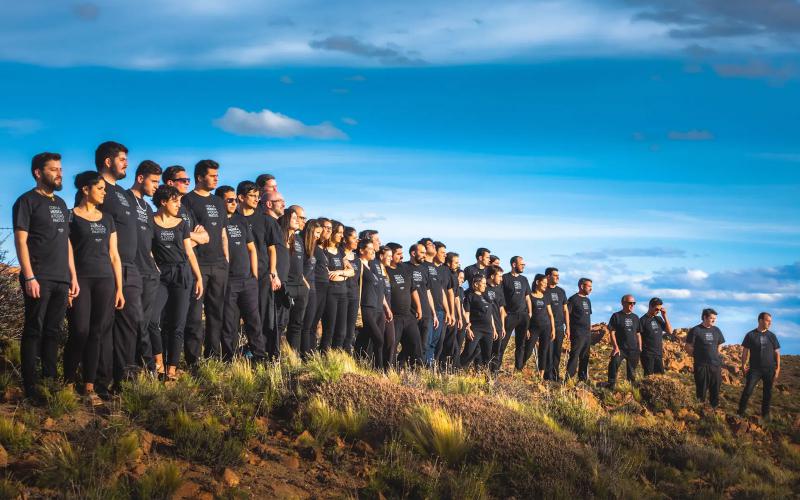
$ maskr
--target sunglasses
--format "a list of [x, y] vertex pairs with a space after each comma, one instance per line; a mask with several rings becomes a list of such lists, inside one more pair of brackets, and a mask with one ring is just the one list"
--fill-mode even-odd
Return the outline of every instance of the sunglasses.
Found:
[[627, 301], [625, 303], [630, 305], [634, 305], [637, 303], [634, 301]]
[[173, 180], [173, 182], [185, 184], [189, 184], [191, 182], [189, 178], [177, 178]]
[[225, 202], [229, 204], [234, 203], [236, 203], [236, 198], [227, 198], [226, 197]]

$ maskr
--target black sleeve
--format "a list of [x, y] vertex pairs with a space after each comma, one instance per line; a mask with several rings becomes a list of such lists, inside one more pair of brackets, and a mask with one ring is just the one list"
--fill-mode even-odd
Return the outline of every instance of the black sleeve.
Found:
[[617, 326], [616, 322], [617, 314], [613, 313], [609, 320], [608, 324], [608, 328], [610, 332], [612, 331], [616, 332], [617, 330]]
[[471, 295], [465, 295], [462, 304], [464, 311], [469, 312], [470, 312], [470, 301]]
[[692, 343], [694, 342], [695, 334], [695, 327], [694, 327], [687, 332], [686, 342], [688, 343]]
[[21, 196], [15, 203], [12, 210], [13, 222], [13, 226], [14, 230], [29, 231], [30, 225], [30, 215], [31, 217], [30, 205], [27, 198]]
[[753, 349], [751, 337], [750, 333], [748, 332], [745, 336], [741, 344], [744, 348], [750, 349], [752, 350]]
[[770, 334], [770, 337], [772, 341], [774, 348], [774, 349], [778, 350], [781, 347], [779, 342], [777, 336], [773, 334]]
[[725, 339], [723, 334], [719, 328], [715, 327], [718, 334], [718, 345], [721, 344], [725, 343]]
[[106, 220], [107, 226], [109, 229], [109, 233], [115, 233], [116, 231], [116, 226], [112, 216], [110, 214], [104, 213], [102, 217]]

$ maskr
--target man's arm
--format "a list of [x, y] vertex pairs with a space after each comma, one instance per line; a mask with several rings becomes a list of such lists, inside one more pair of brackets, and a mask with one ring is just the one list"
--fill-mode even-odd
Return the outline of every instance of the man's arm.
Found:
[[24, 282], [24, 289], [26, 294], [30, 297], [35, 299], [40, 298], [40, 287], [38, 282], [35, 278], [33, 273], [28, 246], [27, 247], [28, 232], [23, 230], [14, 230], [14, 235], [17, 258], [20, 265], [20, 272]]
[[249, 255], [250, 260], [250, 264], [251, 270], [253, 277], [258, 278], [258, 261], [257, 250], [254, 242], [247, 242], [247, 247]]
[[226, 261], [230, 263], [229, 251], [228, 244], [227, 231], [225, 227], [223, 227], [222, 232], [222, 247], [224, 256]]
[[569, 336], [570, 334], [570, 320], [568, 308], [566, 302], [563, 306], [564, 315], [566, 328], [565, 335]]
[[532, 303], [530, 298], [530, 294], [527, 294], [525, 298], [528, 312], [529, 320], [532, 316], [533, 310]]
[[193, 247], [206, 244], [210, 241], [209, 235], [205, 229], [202, 225], [196, 225], [194, 229], [190, 233], [190, 239]]
[[780, 356], [780, 349], [776, 349], [775, 351], [776, 369], [775, 373], [774, 380], [777, 380], [779, 376], [781, 367]]
[[745, 347], [743, 347], [742, 355], [741, 360], [741, 365], [742, 373], [745, 374], [747, 373], [746, 366], [747, 368], [747, 363], [749, 359], [750, 352], [749, 348]]
[[613, 347], [612, 356], [614, 356], [618, 355], [620, 351], [619, 348], [617, 341], [616, 335], [616, 331], [614, 330], [610, 330], [610, 336]]
[[69, 293], [70, 299], [74, 299], [79, 295], [80, 289], [76, 272], [74, 261], [74, 255], [72, 246], [71, 241], [68, 241], [68, 267], [71, 278], [71, 281]]
[[417, 320], [421, 319], [422, 315], [421, 308], [421, 303], [418, 291], [416, 289], [412, 289], [411, 293], [411, 297], [415, 308], [415, 313]]

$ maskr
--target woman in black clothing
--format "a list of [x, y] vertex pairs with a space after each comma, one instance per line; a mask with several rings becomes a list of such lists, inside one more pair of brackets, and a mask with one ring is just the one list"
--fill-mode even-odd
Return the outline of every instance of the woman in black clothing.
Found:
[[524, 350], [518, 345], [515, 349], [515, 368], [520, 371], [532, 354], [533, 347], [538, 340], [537, 356], [538, 360], [537, 367], [541, 378], [551, 371], [552, 353], [552, 343], [555, 339], [555, 326], [550, 299], [550, 294], [546, 293], [548, 286], [548, 281], [545, 275], [537, 274], [534, 279], [533, 290], [531, 296], [532, 316], [529, 328], [528, 337], [524, 343]]
[[354, 275], [353, 270], [345, 261], [340, 245], [344, 237], [344, 226], [339, 221], [332, 221], [332, 235], [325, 248], [324, 252], [328, 265], [328, 284], [324, 310], [322, 316], [322, 322], [323, 330], [320, 342], [320, 351], [324, 352], [332, 347], [336, 348], [341, 347], [346, 333], [347, 319], [347, 296], [346, 279]]
[[289, 269], [285, 285], [286, 292], [291, 299], [288, 318], [286, 337], [289, 344], [296, 352], [300, 351], [301, 345], [301, 333], [309, 296], [310, 285], [306, 280], [304, 275], [305, 255], [305, 248], [302, 235], [298, 233], [300, 226], [300, 221], [298, 213], [299, 207], [292, 206], [286, 209], [284, 213], [278, 220], [281, 230], [281, 234], [289, 250]]
[[347, 314], [346, 333], [341, 347], [348, 352], [352, 352], [355, 335], [356, 321], [360, 302], [358, 277], [360, 272], [361, 261], [359, 257], [356, 253], [359, 242], [356, 229], [350, 227], [344, 227], [344, 237], [341, 246], [345, 259], [353, 269], [354, 273], [354, 277], [346, 280], [348, 293], [347, 300]]
[[304, 277], [309, 286], [309, 290], [308, 299], [301, 332], [300, 347], [300, 354], [304, 358], [313, 350], [315, 343], [314, 331], [312, 331], [312, 323], [316, 313], [317, 295], [317, 289], [315, 273], [316, 261], [315, 255], [319, 240], [322, 234], [323, 229], [318, 220], [313, 219], [306, 222], [305, 228], [302, 233], [304, 250], [304, 267], [303, 271]]
[[317, 336], [318, 328], [325, 309], [329, 282], [328, 273], [328, 258], [325, 249], [332, 234], [332, 221], [326, 218], [319, 218], [317, 220], [322, 230], [320, 237], [314, 251], [313, 255], [315, 259], [314, 270], [314, 277], [316, 300], [313, 314], [310, 320], [308, 331], [312, 344], [312, 350], [318, 345]]
[[[381, 246], [376, 257], [371, 263], [371, 268], [374, 273], [382, 278], [384, 282], [384, 294], [386, 303], [391, 314], [391, 283], [389, 275], [386, 269], [391, 263], [393, 251], [387, 246]], [[396, 365], [397, 357], [395, 326], [394, 320], [393, 316], [384, 323], [384, 363], [387, 368]]]
[[122, 268], [117, 246], [117, 235], [113, 218], [98, 208], [104, 202], [106, 184], [101, 175], [93, 171], [79, 173], [74, 183], [77, 189], [76, 204], [72, 211], [69, 228], [69, 237], [73, 249], [76, 272], [81, 293], [72, 300], [68, 314], [69, 334], [64, 353], [64, 377], [70, 383], [77, 383], [78, 364], [82, 366], [83, 389], [89, 403], [93, 406], [101, 405], [102, 401], [93, 389], [100, 356], [100, 345], [109, 341], [114, 318], [114, 310], [123, 308], [125, 302], [122, 291]]
[[480, 359], [477, 363], [482, 366], [487, 366], [492, 356], [492, 342], [498, 338], [498, 334], [494, 318], [493, 307], [489, 300], [484, 296], [487, 286], [485, 277], [481, 274], [473, 278], [471, 290], [465, 294], [464, 304], [464, 310], [466, 322], [466, 331], [467, 341], [461, 354], [460, 363], [461, 368], [468, 367], [475, 360], [478, 354], [478, 348], [480, 348]]
[[[375, 261], [375, 253], [374, 246], [371, 240], [361, 240], [358, 244], [360, 266], [358, 274], [352, 278], [360, 283], [360, 307], [363, 325], [356, 343], [356, 350], [363, 358], [368, 355], [368, 346], [372, 344], [373, 362], [375, 368], [386, 370], [390, 367], [385, 357], [386, 351], [385, 324], [392, 321], [392, 313], [385, 294], [385, 282], [382, 274], [378, 274], [370, 264]], [[394, 338], [389, 339], [394, 346]]]
[[167, 366], [166, 377], [171, 380], [177, 378], [177, 366], [184, 347], [183, 336], [193, 282], [195, 299], [199, 300], [203, 293], [203, 282], [190, 237], [190, 229], [179, 215], [181, 205], [179, 192], [173, 186], [161, 185], [153, 195], [153, 204], [158, 208], [154, 218], [154, 233], [152, 249], [154, 258], [160, 270], [160, 282], [155, 304], [155, 309], [161, 319], [161, 328]]

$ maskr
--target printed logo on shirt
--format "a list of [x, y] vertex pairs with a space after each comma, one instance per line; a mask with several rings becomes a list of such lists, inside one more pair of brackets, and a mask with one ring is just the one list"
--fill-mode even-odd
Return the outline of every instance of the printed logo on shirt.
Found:
[[[395, 281], [396, 284], [400, 286], [400, 285], [405, 285], [405, 281], [403, 276], [399, 274], [394, 274], [393, 277]], [[401, 287], [402, 290], [402, 286]]]
[[[124, 194], [124, 193], [119, 191], [115, 191], [115, 193], [121, 206], [122, 206], [126, 208], [130, 208], [130, 205], [127, 198]], [[130, 215], [130, 212], [126, 210], [126, 214]]]
[[219, 218], [219, 211], [218, 211], [216, 206], [207, 204], [205, 206], [208, 218]]
[[633, 322], [632, 318], [626, 318], [624, 319], [625, 327], [626, 329], [631, 330], [633, 327]]
[[494, 301], [496, 298], [496, 293], [492, 290], [488, 290], [487, 293], [488, 298], [489, 296], [489, 300]]
[[657, 321], [653, 320], [650, 322], [651, 328], [654, 332], [658, 332], [660, 329], [660, 327]]
[[[233, 239], [241, 239], [242, 237], [242, 232], [238, 225], [232, 224], [234, 225], [228, 225], [227, 228], [227, 232], [229, 237]], [[237, 245], [241, 243], [237, 241]]]
[[49, 211], [51, 218], [52, 223], [65, 223], [66, 219], [65, 215], [61, 207], [57, 206], [49, 205]]
[[590, 307], [588, 301], [584, 301], [586, 300], [582, 301], [582, 307], [584, 311], [584, 312], [588, 314], [590, 311]]
[[759, 341], [762, 348], [765, 348], [767, 344], [767, 340], [766, 335], [760, 335]]
[[541, 299], [535, 299], [535, 303], [537, 308], [544, 308], [545, 304], [543, 300]]
[[704, 341], [707, 344], [712, 344], [714, 341], [714, 333], [710, 331], [706, 331], [703, 335]]
[[335, 267], [343, 267], [342, 260], [337, 256], [333, 256], [335, 257], [331, 257], [332, 262]]
[[417, 270], [413, 270], [412, 273], [413, 282], [418, 283], [422, 282], [423, 278], [421, 273]]
[[521, 292], [522, 288], [522, 286], [520, 282], [518, 281], [514, 281], [514, 287], [515, 293], [520, 292]]
[[559, 296], [557, 292], [551, 292], [551, 300], [554, 304], [558, 304], [559, 302]]
[[[145, 223], [145, 224], [149, 222], [149, 215], [146, 209], [147, 208], [141, 208], [143, 207], [137, 205], [137, 220], [141, 223]], [[141, 226], [142, 230], [146, 230], [148, 226]]]

